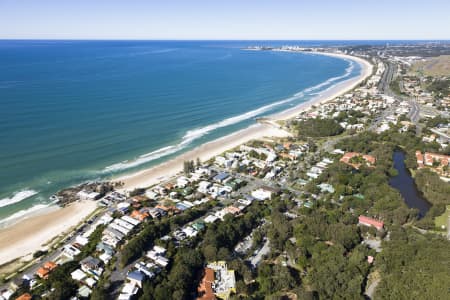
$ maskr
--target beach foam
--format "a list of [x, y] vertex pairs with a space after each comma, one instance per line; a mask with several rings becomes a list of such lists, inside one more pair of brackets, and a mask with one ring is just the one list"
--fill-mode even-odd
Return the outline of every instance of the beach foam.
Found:
[[250, 119], [270, 110], [271, 109], [277, 106], [290, 102], [299, 98], [304, 95], [299, 95], [282, 100], [259, 108], [237, 116], [231, 117], [215, 123], [199, 128], [187, 131], [187, 132], [182, 138], [181, 142], [176, 145], [168, 146], [143, 155], [136, 159], [131, 161], [125, 161], [111, 165], [105, 168], [102, 172], [111, 172], [133, 168], [160, 158], [177, 152], [185, 148], [194, 141], [215, 130], [232, 125]]
[[165, 147], [143, 155], [136, 159], [131, 161], [125, 161], [108, 166], [102, 170], [103, 173], [113, 172], [121, 170], [129, 169], [157, 159], [174, 153], [182, 149], [180, 144], [176, 146], [174, 145]]
[[28, 198], [37, 194], [39, 192], [32, 190], [23, 190], [13, 194], [13, 196], [9, 198], [4, 198], [0, 200], [0, 207], [4, 207], [10, 205], [20, 202]]
[[52, 204], [37, 204], [27, 209], [21, 210], [1, 220], [0, 221], [0, 228], [8, 226], [20, 220], [26, 219], [39, 213], [47, 210]]
[[[303, 93], [306, 93], [312, 95], [311, 92], [314, 92], [321, 88], [331, 84], [339, 80], [345, 79], [345, 78], [349, 77], [354, 69], [355, 65], [356, 64], [352, 61], [347, 59], [343, 59], [349, 62], [349, 67], [346, 68], [344, 74], [339, 76], [333, 77], [319, 84], [304, 90]], [[328, 87], [331, 88], [332, 86]]]

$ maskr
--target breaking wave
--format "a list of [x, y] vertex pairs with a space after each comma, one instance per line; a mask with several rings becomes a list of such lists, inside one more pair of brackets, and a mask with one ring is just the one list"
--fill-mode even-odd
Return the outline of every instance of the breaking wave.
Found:
[[42, 211], [47, 209], [52, 205], [50, 204], [37, 204], [27, 209], [21, 210], [11, 215], [6, 218], [0, 220], [0, 228], [10, 225], [17, 222], [17, 221], [22, 220], [28, 217], [35, 215], [40, 211]]
[[125, 161], [111, 165], [103, 169], [103, 173], [115, 172], [132, 168], [175, 153], [185, 148], [194, 141], [217, 129], [229, 126], [258, 116], [278, 106], [300, 99], [305, 96], [310, 96], [318, 94], [318, 90], [324, 87], [331, 85], [337, 81], [345, 79], [351, 75], [356, 64], [351, 60], [346, 60], [350, 64], [345, 70], [344, 74], [339, 76], [333, 77], [317, 85], [305, 89], [295, 94], [291, 97], [269, 104], [237, 116], [231, 117], [215, 123], [199, 128], [190, 130], [182, 137], [181, 142], [175, 145], [167, 146], [146, 154], [140, 156], [133, 160]]
[[23, 190], [13, 194], [13, 196], [8, 198], [4, 198], [0, 200], [0, 207], [3, 207], [11, 205], [22, 201], [28, 198], [37, 194], [39, 192], [32, 190]]

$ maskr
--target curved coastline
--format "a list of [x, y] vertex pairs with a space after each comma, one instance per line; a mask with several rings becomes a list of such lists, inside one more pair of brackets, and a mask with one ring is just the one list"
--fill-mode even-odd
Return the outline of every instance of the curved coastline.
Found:
[[[114, 180], [124, 182], [124, 190], [126, 191], [138, 188], [144, 188], [156, 184], [161, 181], [166, 180], [180, 172], [184, 161], [199, 158], [203, 161], [207, 160], [227, 150], [254, 139], [259, 139], [265, 137], [287, 137], [289, 134], [283, 130], [275, 128], [269, 125], [256, 124], [215, 140], [205, 143], [170, 160], [159, 165], [128, 175], [120, 176]], [[371, 75], [373, 66], [367, 61], [358, 57], [342, 54], [318, 52], [313, 54], [332, 56], [343, 59], [351, 60], [357, 63], [361, 66], [361, 72], [358, 76], [339, 82], [312, 99], [299, 105], [268, 117], [274, 120], [285, 120], [290, 119], [314, 105], [318, 105], [331, 100], [344, 93], [354, 88]]]
[[[94, 204], [83, 205], [76, 203], [68, 207], [58, 208], [50, 212], [30, 217], [20, 222], [0, 230], [0, 265], [29, 254], [42, 248], [44, 244], [80, 222], [96, 208]], [[181, 172], [183, 161], [199, 158], [203, 161], [207, 160], [225, 151], [254, 139], [289, 136], [288, 132], [266, 124], [258, 123], [233, 133], [203, 144], [172, 159], [151, 168], [115, 178], [114, 181], [121, 181], [125, 183], [123, 190], [131, 190], [135, 188], [147, 187], [168, 179]], [[371, 75], [373, 66], [367, 61], [361, 58], [343, 54], [315, 52], [310, 54], [327, 55], [356, 62], [361, 66], [361, 73], [357, 76], [335, 84], [312, 99], [297, 106], [270, 116], [274, 121], [290, 119], [313, 106], [329, 101], [342, 94], [354, 88]], [[33, 229], [37, 227], [41, 228], [37, 232]], [[19, 247], [16, 245], [28, 245]]]

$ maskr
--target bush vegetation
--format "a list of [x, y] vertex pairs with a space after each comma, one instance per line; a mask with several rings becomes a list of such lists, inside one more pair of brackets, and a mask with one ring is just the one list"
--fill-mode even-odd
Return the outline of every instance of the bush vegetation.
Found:
[[311, 137], [319, 137], [334, 136], [340, 134], [345, 130], [341, 127], [338, 122], [332, 119], [324, 119], [318, 118], [316, 119], [310, 119], [299, 121], [293, 122], [292, 126], [297, 133], [298, 137], [302, 138]]

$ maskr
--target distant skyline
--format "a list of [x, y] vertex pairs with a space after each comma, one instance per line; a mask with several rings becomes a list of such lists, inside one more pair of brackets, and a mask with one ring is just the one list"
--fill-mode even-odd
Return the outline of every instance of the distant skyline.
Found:
[[135, 39], [190, 40], [195, 39], [210, 40], [360, 40], [450, 40], [450, 0], [430, 0], [426, 1], [410, 0], [379, 0], [375, 1], [349, 0], [338, 1], [334, 0], [300, 1], [288, 0], [279, 1], [271, 0], [233, 0], [221, 1], [205, 0], [135, 1], [113, 0], [76, 0], [71, 1], [59, 0], [0, 0], [0, 39]]

